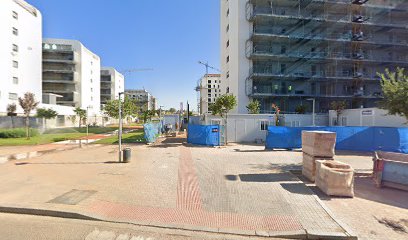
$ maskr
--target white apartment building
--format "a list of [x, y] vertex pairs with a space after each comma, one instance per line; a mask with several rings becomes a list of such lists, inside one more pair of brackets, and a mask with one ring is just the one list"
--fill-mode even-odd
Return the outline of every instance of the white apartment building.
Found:
[[136, 100], [139, 103], [144, 106], [145, 109], [149, 110], [153, 110], [157, 109], [157, 99], [154, 97], [147, 91], [143, 89], [136, 90], [134, 89], [128, 89], [130, 90], [125, 90], [126, 95], [132, 99]]
[[250, 36], [251, 26], [246, 17], [246, 12], [247, 0], [236, 0], [232, 1], [226, 0], [220, 0], [221, 6], [220, 22], [221, 58], [221, 83], [223, 91], [234, 95], [237, 97], [237, 107], [230, 112], [233, 113], [247, 113], [247, 106], [250, 100], [245, 91], [246, 89], [245, 83], [247, 78], [250, 67], [250, 61], [246, 58], [245, 45]]
[[115, 69], [116, 68], [110, 67], [102, 67], [101, 70], [101, 84], [100, 89], [101, 95], [101, 105], [105, 105], [108, 101], [113, 100], [119, 99], [119, 94], [120, 92], [124, 92], [124, 76]]
[[41, 65], [42, 51], [41, 47], [42, 37], [42, 15], [37, 9], [26, 2], [22, 0], [0, 0], [0, 31], [1, 35], [0, 39], [0, 71], [2, 75], [0, 90], [0, 114], [6, 114], [6, 109], [8, 104], [14, 103], [18, 106], [17, 113], [22, 113], [22, 109], [18, 105], [18, 97], [22, 97], [27, 91], [35, 94], [37, 100], [41, 102], [42, 88], [42, 74]]
[[89, 115], [100, 115], [101, 97], [100, 86], [101, 88], [101, 65], [99, 56], [90, 51], [80, 42], [76, 40], [56, 39], [43, 39], [43, 94], [54, 94], [59, 95], [56, 102], [59, 105], [75, 107], [79, 107], [83, 109], [88, 109]]
[[200, 90], [200, 114], [211, 113], [208, 108], [211, 103], [215, 103], [216, 99], [223, 94], [222, 91], [223, 93], [221, 86], [222, 82], [221, 81], [221, 74], [206, 74], [202, 77], [201, 81]]

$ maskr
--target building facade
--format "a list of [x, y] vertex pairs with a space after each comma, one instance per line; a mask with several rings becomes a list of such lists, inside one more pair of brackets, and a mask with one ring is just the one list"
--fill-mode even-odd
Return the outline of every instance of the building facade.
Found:
[[140, 104], [141, 109], [142, 111], [147, 110], [156, 110], [157, 108], [157, 100], [147, 91], [143, 89], [139, 90], [129, 89], [130, 90], [125, 90], [125, 94], [132, 99], [136, 100], [138, 104]]
[[324, 1], [312, 0], [308, 1], [282, 0], [239, 0], [233, 1], [221, 0], [221, 54], [222, 82], [224, 90], [237, 96], [238, 100], [237, 113], [247, 113], [246, 106], [252, 98], [261, 102], [261, 113], [272, 113], [272, 103], [277, 104], [285, 113], [295, 112], [298, 106], [307, 105], [308, 112], [312, 111], [312, 100], [316, 99], [316, 112], [328, 112], [332, 101], [346, 101], [349, 108], [373, 107], [383, 97], [378, 72], [383, 72], [387, 68], [394, 71], [396, 67], [408, 67], [408, 30], [406, 26], [408, 18], [408, 2], [401, 0], [330, 0]]
[[55, 101], [59, 105], [77, 107], [84, 109], [88, 109], [89, 115], [100, 115], [100, 104], [101, 94], [100, 89], [101, 85], [100, 76], [101, 73], [100, 58], [85, 47], [80, 42], [75, 40], [55, 39], [43, 39], [43, 73], [42, 90], [44, 94], [53, 94], [61, 96]]
[[0, 52], [0, 71], [2, 75], [0, 91], [0, 114], [6, 114], [7, 105], [14, 103], [17, 105], [17, 113], [22, 113], [22, 109], [19, 107], [18, 98], [23, 96], [27, 91], [35, 94], [36, 100], [41, 102], [42, 96], [42, 84], [41, 86], [42, 76], [41, 64], [42, 52], [41, 46], [42, 40], [42, 15], [37, 9], [26, 2], [22, 0], [2, 0], [0, 3], [0, 31], [1, 35]]
[[200, 114], [211, 113], [209, 109], [209, 105], [213, 103], [215, 103], [216, 99], [224, 93], [222, 93], [221, 82], [221, 74], [206, 74], [202, 77], [200, 85]]
[[100, 91], [101, 105], [105, 105], [108, 101], [113, 100], [119, 99], [119, 93], [124, 92], [124, 76], [115, 69], [111, 67], [102, 67], [101, 70], [101, 80]]

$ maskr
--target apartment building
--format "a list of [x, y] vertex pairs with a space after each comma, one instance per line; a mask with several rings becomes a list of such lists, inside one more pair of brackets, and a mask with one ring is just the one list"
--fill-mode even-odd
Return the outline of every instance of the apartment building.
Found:
[[308, 111], [312, 111], [311, 100], [316, 99], [316, 112], [328, 112], [332, 101], [346, 101], [349, 108], [374, 107], [383, 96], [377, 72], [384, 72], [385, 67], [393, 70], [397, 67], [408, 67], [408, 2], [403, 0], [310, 0], [306, 1], [290, 0], [221, 0], [221, 52], [222, 84], [225, 91], [236, 95], [238, 99], [237, 113], [247, 113], [246, 106], [251, 99], [257, 99], [261, 104], [261, 113], [270, 113], [272, 104], [276, 104], [285, 112], [294, 112], [299, 105], [308, 105]]
[[140, 103], [141, 108], [144, 110], [153, 110], [157, 109], [157, 102], [155, 98], [147, 91], [143, 89], [137, 90], [132, 89], [128, 90], [125, 90], [125, 94], [132, 99], [136, 100], [139, 105]]
[[221, 74], [205, 74], [200, 81], [201, 82], [200, 87], [200, 114], [211, 113], [211, 111], [209, 111], [209, 105], [213, 103], [215, 103], [216, 99], [221, 95], [222, 95], [221, 82]]
[[100, 90], [101, 84], [101, 71], [100, 58], [95, 54], [89, 50], [80, 42], [76, 40], [56, 39], [43, 39], [43, 74], [42, 87], [43, 94], [54, 94], [59, 96], [55, 102], [59, 105], [74, 107], [79, 107], [83, 109], [88, 109], [89, 115], [100, 115], [101, 94]]
[[113, 100], [119, 99], [119, 93], [124, 92], [124, 76], [115, 69], [112, 67], [102, 67], [101, 70], [100, 95], [101, 101], [101, 105], [105, 105], [108, 101]]
[[1, 34], [0, 49], [0, 71], [2, 75], [0, 91], [0, 114], [6, 114], [7, 105], [13, 103], [18, 106], [17, 113], [22, 113], [22, 109], [18, 105], [18, 97], [22, 97], [27, 91], [35, 94], [37, 100], [41, 102], [41, 97], [42, 87], [41, 83], [42, 79], [41, 60], [42, 56], [41, 44], [42, 40], [42, 16], [39, 10], [22, 0], [2, 0], [0, 3], [0, 30]]

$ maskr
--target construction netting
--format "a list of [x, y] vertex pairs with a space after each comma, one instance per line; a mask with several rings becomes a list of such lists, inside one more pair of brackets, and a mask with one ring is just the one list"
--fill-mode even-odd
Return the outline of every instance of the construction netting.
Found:
[[159, 135], [161, 134], [162, 130], [162, 124], [160, 123], [148, 123], [143, 125], [144, 129], [144, 137], [147, 143], [154, 143]]

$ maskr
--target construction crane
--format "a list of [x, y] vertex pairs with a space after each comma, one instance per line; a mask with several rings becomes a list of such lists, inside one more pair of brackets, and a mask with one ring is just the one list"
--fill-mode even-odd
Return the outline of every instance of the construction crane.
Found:
[[153, 71], [155, 70], [151, 68], [141, 68], [139, 69], [129, 69], [121, 70], [120, 72], [125, 75], [127, 74], [131, 74], [135, 72]]
[[[202, 85], [201, 80], [200, 78], [197, 82], [196, 88], [195, 89], [197, 93], [197, 108], [199, 113], [201, 113], [202, 99], [200, 95], [201, 90], [204, 89], [208, 89], [203, 86]], [[205, 76], [207, 79], [206, 84], [208, 81], [209, 68], [210, 69], [212, 69], [218, 72], [222, 72], [220, 70], [216, 68], [209, 65], [208, 62], [205, 63], [201, 61], [198, 61], [198, 64], [204, 65], [206, 69], [206, 73]]]

